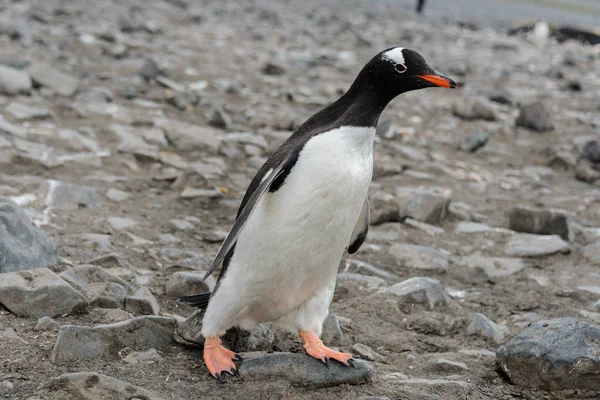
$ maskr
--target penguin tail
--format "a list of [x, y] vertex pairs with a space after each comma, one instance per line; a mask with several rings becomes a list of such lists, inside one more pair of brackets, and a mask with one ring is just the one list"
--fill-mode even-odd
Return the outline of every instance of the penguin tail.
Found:
[[208, 305], [212, 292], [205, 292], [207, 293], [202, 293], [194, 295], [185, 296], [178, 299], [179, 302], [185, 303], [193, 307], [196, 307], [200, 309], [206, 309]]

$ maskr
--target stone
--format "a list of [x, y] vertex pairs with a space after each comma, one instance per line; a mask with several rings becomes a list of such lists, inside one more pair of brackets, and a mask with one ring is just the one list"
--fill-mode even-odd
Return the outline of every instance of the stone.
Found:
[[232, 351], [238, 352], [247, 351], [273, 351], [273, 344], [275, 340], [275, 335], [267, 325], [259, 324], [249, 330], [234, 328], [231, 329], [222, 337]]
[[450, 196], [433, 190], [421, 189], [416, 189], [401, 187], [396, 190], [396, 196], [399, 210], [399, 214], [401, 218], [409, 217], [415, 220], [432, 224], [438, 224], [444, 220], [448, 214], [448, 207], [450, 203]]
[[582, 159], [577, 162], [575, 169], [575, 176], [577, 179], [587, 183], [592, 184], [600, 180], [600, 168], [593, 164], [589, 160]]
[[600, 163], [600, 142], [597, 140], [590, 140], [585, 143], [583, 147], [582, 154], [584, 158], [596, 164]]
[[540, 102], [536, 102], [532, 104], [522, 106], [516, 121], [516, 126], [523, 127], [534, 131], [541, 132], [549, 131], [555, 128], [553, 127], [551, 112]]
[[25, 137], [27, 134], [27, 130], [23, 126], [14, 124], [8, 121], [2, 116], [0, 114], [0, 132], [4, 132], [17, 137]]
[[449, 264], [446, 256], [438, 250], [433, 248], [416, 245], [400, 243], [395, 243], [389, 250], [389, 254], [395, 257], [398, 265], [405, 268], [425, 270], [447, 270]]
[[278, 63], [272, 62], [267, 62], [263, 67], [262, 71], [265, 75], [278, 76], [283, 75], [286, 71], [285, 67], [282, 65]]
[[487, 357], [496, 358], [496, 353], [493, 351], [482, 349], [463, 349], [458, 351], [458, 353], [463, 354], [468, 356], [479, 357]]
[[186, 220], [182, 219], [171, 219], [169, 222], [170, 226], [173, 230], [173, 232], [191, 230], [195, 230], [195, 226], [190, 222]]
[[494, 228], [486, 224], [474, 222], [466, 221], [460, 221], [456, 226], [455, 232], [460, 233], [480, 233], [493, 231]]
[[42, 119], [50, 117], [50, 113], [48, 109], [43, 107], [35, 106], [28, 105], [13, 101], [6, 107], [4, 111], [18, 121], [22, 121], [34, 119]]
[[147, 58], [144, 63], [140, 70], [138, 71], [138, 75], [147, 81], [154, 79], [162, 72], [157, 63], [152, 58]]
[[126, 311], [119, 308], [114, 308], [110, 309], [104, 308], [94, 308], [90, 310], [90, 315], [94, 323], [105, 324], [110, 324], [124, 321], [135, 318], [134, 316]]
[[263, 382], [271, 380], [279, 380], [287, 382], [294, 386], [316, 389], [344, 384], [361, 384], [370, 382], [372, 368], [369, 364], [361, 360], [355, 360], [355, 368], [350, 368], [332, 360], [327, 368], [320, 360], [298, 353], [285, 353], [255, 354], [243, 353], [244, 360], [239, 367], [240, 376], [241, 374], [247, 382]]
[[77, 131], [69, 129], [60, 129], [58, 132], [58, 138], [63, 141], [64, 141], [67, 147], [72, 150], [79, 151], [87, 150], [95, 153], [100, 151], [100, 148], [98, 144], [95, 140], [84, 135]]
[[354, 259], [349, 259], [346, 263], [344, 273], [357, 273], [365, 275], [374, 276], [381, 278], [388, 281], [396, 281], [397, 277], [396, 275], [374, 266], [363, 261], [358, 260]]
[[25, 72], [17, 69], [2, 65], [0, 65], [0, 93], [11, 95], [20, 94], [30, 94], [32, 87], [32, 82], [30, 76]]
[[433, 225], [418, 221], [414, 220], [411, 218], [406, 218], [403, 222], [403, 224], [412, 227], [428, 234], [431, 236], [435, 236], [445, 232], [443, 228]]
[[79, 80], [56, 69], [46, 63], [40, 62], [36, 62], [31, 64], [27, 71], [33, 81], [38, 85], [48, 87], [60, 96], [71, 97], [77, 92], [79, 84]]
[[82, 294], [75, 290], [66, 282], [46, 267], [34, 270], [13, 272], [2, 274], [0, 281], [0, 304], [12, 313], [20, 317], [39, 318], [44, 316], [55, 317], [67, 314], [75, 314], [84, 312], [89, 305], [88, 301]]
[[73, 267], [59, 274], [60, 277], [78, 290], [82, 289], [90, 284], [97, 283], [111, 282], [116, 283], [128, 289], [131, 289], [131, 285], [122, 279], [99, 266], [86, 264], [82, 264]]
[[189, 187], [185, 187], [179, 197], [186, 199], [203, 197], [204, 198], [218, 198], [222, 197], [222, 192], [217, 189], [201, 189]]
[[388, 285], [385, 280], [376, 276], [366, 276], [361, 274], [347, 273], [339, 273], [337, 276], [337, 280], [340, 284], [344, 282], [356, 282], [369, 288], [377, 288]]
[[96, 211], [102, 209], [102, 203], [95, 189], [90, 187], [71, 183], [67, 183], [55, 180], [46, 180], [41, 186], [41, 190], [45, 193], [44, 197], [46, 206], [61, 209], [76, 209], [83, 207]]
[[536, 322], [497, 350], [497, 357], [499, 366], [513, 384], [524, 387], [553, 391], [569, 389], [584, 390], [597, 390], [600, 379], [600, 326], [578, 321], [573, 318], [559, 318], [550, 320]]
[[453, 374], [456, 373], [460, 374], [465, 372], [469, 370], [468, 366], [464, 363], [445, 359], [436, 359], [431, 365], [431, 369], [441, 372]]
[[391, 286], [388, 290], [392, 293], [403, 298], [402, 302], [412, 302], [426, 305], [431, 311], [439, 304], [446, 305], [450, 302], [450, 297], [442, 285], [441, 282], [435, 279], [423, 277], [414, 277]]
[[110, 200], [116, 202], [120, 202], [125, 200], [129, 198], [130, 196], [128, 193], [114, 188], [110, 188], [106, 193], [106, 197]]
[[47, 331], [51, 332], [58, 331], [59, 329], [59, 325], [56, 321], [51, 318], [47, 316], [46, 316], [39, 318], [34, 330], [39, 331]]
[[[120, 380], [101, 374], [94, 372], [77, 372], [65, 374], [51, 380], [42, 386], [40, 392], [45, 400], [71, 399], [90, 400], [104, 399], [119, 400], [163, 400], [163, 398], [147, 390]], [[30, 400], [38, 399], [38, 397], [32, 397]]]
[[99, 283], [93, 283], [86, 285], [81, 292], [87, 297], [90, 302], [91, 306], [103, 308], [123, 308], [126, 295], [127, 295], [127, 290], [120, 284], [112, 282], [103, 282]]
[[56, 247], [52, 240], [46, 235], [35, 227], [34, 227], [29, 218], [23, 210], [11, 201], [1, 196], [0, 197], [0, 255], [0, 273], [11, 272], [52, 266], [58, 264], [59, 260]]
[[401, 220], [399, 211], [399, 207], [395, 197], [389, 193], [381, 192], [375, 192], [370, 198], [370, 223], [376, 225], [388, 222], [398, 222]]
[[326, 345], [333, 345], [337, 343], [341, 340], [343, 336], [343, 332], [341, 328], [340, 321], [338, 316], [334, 314], [329, 314], [323, 322], [321, 338]]
[[504, 253], [509, 256], [528, 257], [534, 257], [550, 255], [560, 252], [561, 253], [568, 253], [570, 250], [569, 245], [557, 235], [544, 235], [520, 234], [513, 237], [504, 248]]
[[493, 121], [497, 119], [495, 111], [491, 104], [485, 98], [463, 98], [454, 103], [453, 110], [454, 115], [465, 120], [474, 120], [479, 119]]
[[595, 265], [600, 266], [600, 241], [589, 244], [581, 248], [581, 254], [583, 258]]
[[591, 312], [587, 310], [581, 309], [580, 311], [579, 309], [579, 314], [588, 320], [595, 323], [600, 323], [600, 313], [595, 312]]
[[130, 218], [118, 217], [108, 217], [107, 220], [108, 223], [113, 230], [118, 231], [126, 230], [133, 227], [138, 225], [138, 222], [135, 220]]
[[470, 318], [470, 322], [467, 328], [467, 335], [477, 335], [488, 338], [492, 339], [494, 343], [498, 344], [503, 342], [505, 337], [504, 332], [497, 324], [488, 318], [484, 315], [480, 313], [472, 313], [469, 318]]
[[220, 140], [218, 140], [216, 131], [214, 129], [195, 125], [181, 121], [167, 120], [160, 125], [163, 129], [168, 140], [176, 149], [183, 152], [200, 151], [204, 151], [208, 150], [217, 151], [220, 147]]
[[176, 299], [184, 296], [212, 291], [215, 287], [216, 281], [214, 277], [210, 276], [205, 281], [203, 278], [205, 273], [203, 270], [196, 273], [181, 271], [179, 272], [175, 272], [169, 279], [166, 285], [166, 294], [168, 298]]
[[[388, 383], [394, 383], [393, 390], [403, 394], [402, 399], [435, 400], [447, 399], [458, 400], [469, 400], [470, 384], [462, 381], [437, 379], [409, 378], [403, 379], [396, 376], [386, 375], [384, 377]], [[414, 397], [404, 396], [408, 393]], [[423, 394], [416, 397], [415, 393]]]
[[150, 290], [146, 287], [140, 287], [133, 296], [126, 297], [125, 302], [125, 310], [135, 315], [158, 315], [160, 308], [158, 302]]
[[152, 348], [146, 351], [142, 352], [132, 352], [127, 355], [124, 359], [125, 362], [131, 364], [137, 364], [147, 362], [153, 362], [158, 360], [162, 358], [158, 353], [156, 349]]
[[62, 326], [59, 332], [57, 340], [51, 354], [51, 362], [61, 364], [88, 361], [106, 361], [118, 358], [120, 350], [127, 348], [131, 350], [145, 350], [149, 348], [162, 349], [167, 348], [173, 344], [173, 335], [176, 324], [175, 320], [169, 317], [147, 316], [143, 316], [107, 325], [99, 325], [94, 327], [67, 325]]
[[518, 206], [512, 208], [507, 212], [508, 224], [508, 228], [518, 232], [531, 233], [545, 235], [558, 235], [565, 240], [573, 240], [574, 234], [571, 225], [571, 218], [569, 214], [563, 210], [559, 210], [536, 208]]
[[461, 150], [469, 152], [475, 152], [486, 145], [489, 140], [489, 134], [484, 131], [477, 131], [472, 134], [463, 142], [462, 142], [460, 146]]
[[134, 154], [133, 155], [142, 159], [156, 159], [158, 156], [159, 146], [147, 143], [143, 138], [143, 134], [139, 130], [134, 127], [118, 124], [111, 124], [109, 129], [119, 140], [119, 144], [117, 148], [118, 152]]
[[456, 263], [471, 269], [482, 271], [488, 278], [496, 278], [509, 276], [521, 271], [525, 268], [525, 264], [523, 260], [519, 258], [505, 257], [486, 257], [478, 253], [477, 253], [461, 258]]
[[15, 138], [13, 141], [15, 148], [19, 151], [18, 158], [23, 160], [23, 162], [30, 162], [32, 161], [38, 163], [46, 168], [55, 168], [63, 164], [56, 155], [55, 149], [46, 145], [28, 140], [26, 140]]
[[363, 359], [370, 361], [379, 360], [383, 358], [383, 356], [372, 349], [368, 346], [361, 343], [356, 343], [351, 347], [353, 354], [359, 355]]

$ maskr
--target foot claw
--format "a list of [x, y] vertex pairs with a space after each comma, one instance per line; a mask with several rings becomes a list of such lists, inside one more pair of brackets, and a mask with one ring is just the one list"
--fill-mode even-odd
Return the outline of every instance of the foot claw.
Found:
[[355, 369], [356, 369], [355, 360], [354, 358], [351, 358], [347, 360], [347, 364], [348, 364]]
[[318, 336], [311, 332], [299, 331], [301, 337], [307, 354], [323, 362], [329, 367], [329, 360], [332, 359], [337, 361], [347, 366], [355, 366], [349, 362], [350, 359], [354, 362], [351, 354], [344, 353], [333, 350], [325, 346]]
[[239, 361], [243, 361], [243, 357], [237, 353], [235, 353], [236, 360]]
[[329, 368], [329, 357], [325, 356], [324, 356], [322, 360], [326, 367]]
[[226, 372], [236, 377], [237, 370], [233, 361], [236, 357], [235, 353], [223, 347], [219, 338], [217, 337], [212, 338], [207, 338], [205, 342], [204, 351], [204, 361], [210, 373], [221, 383], [223, 382], [223, 373]]

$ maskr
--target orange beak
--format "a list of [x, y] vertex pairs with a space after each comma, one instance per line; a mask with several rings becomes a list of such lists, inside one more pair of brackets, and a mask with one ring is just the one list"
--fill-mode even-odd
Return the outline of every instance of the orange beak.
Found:
[[448, 88], [456, 88], [457, 86], [456, 82], [450, 78], [439, 73], [435, 71], [435, 74], [429, 75], [417, 75], [418, 77], [427, 81], [439, 87]]

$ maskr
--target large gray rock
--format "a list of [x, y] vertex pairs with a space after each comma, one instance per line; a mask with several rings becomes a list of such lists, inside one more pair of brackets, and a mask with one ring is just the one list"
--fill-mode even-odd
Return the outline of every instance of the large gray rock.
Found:
[[431, 310], [433, 310], [437, 304], [445, 305], [449, 303], [450, 297], [442, 285], [439, 280], [423, 277], [414, 277], [391, 286], [388, 290], [393, 293], [409, 301], [424, 304]]
[[33, 119], [42, 119], [50, 117], [50, 113], [48, 109], [43, 107], [29, 105], [14, 101], [13, 101], [4, 109], [5, 113], [11, 116], [16, 120], [23, 121]]
[[108, 376], [94, 372], [78, 372], [65, 374], [51, 380], [44, 385], [38, 393], [44, 400], [96, 400], [100, 399], [123, 400], [143, 399], [146, 400], [160, 400], [164, 399], [147, 390]]
[[45, 316], [55, 317], [65, 314], [81, 313], [85, 311], [89, 304], [87, 299], [80, 293], [75, 290], [66, 282], [47, 268], [41, 268], [30, 271], [21, 271], [8, 273], [0, 275], [0, 304], [17, 316], [22, 317], [39, 318]]
[[262, 382], [266, 381], [281, 380], [288, 382], [293, 385], [313, 389], [335, 386], [343, 384], [362, 384], [370, 381], [372, 367], [364, 361], [360, 360], [355, 361], [356, 368], [347, 367], [335, 361], [330, 361], [328, 368], [322, 362], [304, 354], [298, 353], [273, 353], [271, 354], [242, 354], [244, 360], [238, 369], [245, 381]]
[[536, 322], [497, 351], [498, 363], [512, 383], [520, 386], [548, 390], [579, 389], [600, 390], [600, 326], [578, 321], [572, 318], [561, 318]]
[[98, 283], [93, 283], [89, 284], [83, 288], [82, 292], [88, 299], [93, 307], [106, 308], [123, 308], [127, 291], [122, 285], [112, 282], [102, 282]]
[[51, 361], [57, 364], [69, 363], [80, 361], [94, 361], [114, 359], [118, 357], [118, 352], [125, 347], [131, 350], [146, 350], [150, 348], [160, 349], [165, 348], [173, 344], [173, 336], [176, 323], [174, 318], [153, 316], [144, 316], [108, 325], [101, 325], [93, 327], [68, 325], [62, 326], [51, 355]]
[[80, 207], [85, 207], [91, 210], [97, 210], [101, 209], [101, 200], [95, 189], [90, 187], [53, 180], [47, 180], [42, 184], [41, 189], [45, 194], [44, 198], [47, 206], [63, 209], [77, 209]]
[[521, 234], [513, 237], [505, 246], [504, 253], [510, 256], [529, 257], [544, 256], [554, 254], [559, 252], [564, 253], [568, 253], [570, 250], [569, 245], [557, 235], [543, 235]]
[[548, 235], [558, 235], [565, 240], [573, 240], [573, 234], [570, 215], [566, 212], [561, 210], [550, 210], [546, 209], [516, 206], [509, 210], [507, 214], [508, 222], [508, 228], [518, 232]]
[[11, 201], [0, 196], [0, 273], [45, 267], [56, 265], [59, 261], [56, 248], [53, 242], [50, 238], [33, 226], [27, 215], [15, 204]]
[[451, 200], [449, 196], [439, 191], [424, 189], [416, 189], [401, 187], [396, 190], [396, 194], [399, 210], [399, 214], [401, 218], [411, 218], [415, 220], [432, 224], [438, 224], [444, 220], [448, 214], [448, 207]]
[[63, 279], [79, 290], [92, 283], [113, 282], [118, 284], [128, 289], [131, 289], [131, 285], [127, 282], [115, 275], [98, 266], [85, 264], [81, 264], [73, 267], [59, 274], [62, 279]]
[[26, 72], [2, 65], [0, 65], [0, 92], [6, 94], [27, 94], [31, 93], [32, 83], [31, 79]]
[[400, 216], [398, 203], [395, 196], [381, 191], [373, 194], [370, 198], [370, 218], [371, 224], [377, 225], [387, 222], [397, 222], [401, 220]]
[[543, 132], [551, 130], [554, 128], [550, 111], [541, 102], [537, 102], [532, 104], [521, 107], [520, 112], [516, 120], [516, 125], [538, 132]]
[[35, 62], [27, 70], [33, 81], [42, 86], [45, 86], [50, 88], [59, 95], [69, 97], [74, 95], [78, 89], [79, 81], [78, 79], [64, 73], [52, 67], [48, 64], [40, 62]]
[[478, 335], [484, 337], [491, 338], [496, 344], [503, 343], [505, 335], [503, 329], [497, 324], [484, 315], [480, 313], [472, 313], [469, 318], [470, 318], [470, 322], [467, 328], [467, 335]]
[[205, 274], [205, 271], [193, 272], [178, 271], [172, 275], [166, 285], [166, 293], [167, 297], [175, 299], [183, 296], [206, 292], [210, 292], [214, 287], [216, 283], [215, 278], [211, 276], [206, 279], [206, 282], [203, 278]]
[[407, 268], [431, 270], [448, 270], [448, 261], [446, 256], [439, 251], [433, 248], [416, 245], [400, 243], [396, 243], [390, 248], [389, 253], [394, 257], [395, 257], [400, 266]]
[[147, 287], [140, 287], [133, 296], [126, 297], [125, 302], [125, 310], [135, 315], [158, 315], [160, 308], [157, 300], [152, 293]]

